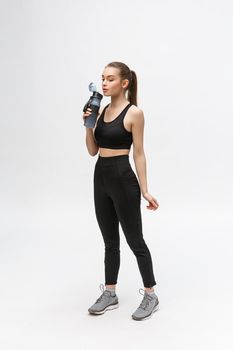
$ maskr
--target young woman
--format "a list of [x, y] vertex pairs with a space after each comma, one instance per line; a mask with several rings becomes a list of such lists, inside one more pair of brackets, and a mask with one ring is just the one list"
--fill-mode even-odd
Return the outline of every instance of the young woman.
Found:
[[[118, 308], [118, 298], [115, 291], [120, 263], [120, 248], [119, 227], [120, 223], [128, 244], [135, 255], [144, 286], [144, 290], [140, 287], [139, 292], [143, 291], [143, 299], [139, 306], [132, 315], [133, 320], [143, 320], [149, 318], [158, 307], [159, 301], [153, 287], [156, 283], [154, 276], [151, 255], [143, 237], [141, 215], [141, 194], [148, 202], [147, 210], [156, 210], [159, 205], [155, 198], [148, 191], [146, 173], [146, 160], [143, 146], [144, 116], [142, 110], [137, 107], [137, 76], [127, 65], [121, 62], [112, 62], [105, 66], [102, 76], [102, 85], [104, 96], [111, 96], [111, 103], [100, 109], [94, 129], [86, 127], [86, 145], [90, 155], [94, 156], [99, 152], [94, 171], [94, 194], [95, 212], [99, 227], [102, 234], [105, 246], [105, 289], [103, 284], [99, 284], [102, 294], [88, 310], [90, 314], [101, 314], [108, 310]], [[133, 143], [133, 157], [139, 181], [129, 162], [129, 152]], [[83, 115], [83, 120], [91, 114], [90, 107]]]

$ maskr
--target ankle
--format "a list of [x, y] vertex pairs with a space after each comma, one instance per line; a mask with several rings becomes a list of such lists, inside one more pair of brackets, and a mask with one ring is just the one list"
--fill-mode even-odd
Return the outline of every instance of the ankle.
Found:
[[106, 291], [110, 292], [111, 296], [115, 296], [116, 294], [115, 285], [106, 285], [105, 288]]
[[112, 289], [110, 290], [115, 290], [115, 285], [105, 285], [105, 288], [109, 290]]

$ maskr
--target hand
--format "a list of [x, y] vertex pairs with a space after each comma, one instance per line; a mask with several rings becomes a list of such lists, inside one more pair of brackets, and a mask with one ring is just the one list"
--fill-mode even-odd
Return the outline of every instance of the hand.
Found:
[[92, 109], [91, 108], [87, 108], [86, 112], [83, 113], [83, 120], [85, 120], [85, 118], [91, 115], [92, 111]]
[[147, 201], [148, 199], [149, 205], [145, 207], [147, 207], [147, 209], [152, 210], [156, 210], [159, 206], [159, 205], [156, 199], [151, 195], [147, 192], [146, 191], [143, 195], [143, 196]]

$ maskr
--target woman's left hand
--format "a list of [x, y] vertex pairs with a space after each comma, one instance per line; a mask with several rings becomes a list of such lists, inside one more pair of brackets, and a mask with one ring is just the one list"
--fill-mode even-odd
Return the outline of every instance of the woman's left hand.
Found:
[[147, 209], [154, 210], [156, 210], [159, 206], [159, 205], [156, 199], [151, 195], [147, 192], [146, 191], [143, 195], [143, 196], [147, 201], [148, 199], [149, 205], [148, 204]]

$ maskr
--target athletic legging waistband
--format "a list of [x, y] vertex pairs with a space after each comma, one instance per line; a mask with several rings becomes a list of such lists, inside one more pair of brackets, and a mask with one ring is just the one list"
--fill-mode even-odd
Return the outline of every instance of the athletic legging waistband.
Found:
[[129, 161], [129, 154], [122, 154], [124, 155], [120, 155], [105, 157], [103, 157], [99, 155], [97, 159], [97, 162], [104, 165], [105, 164], [115, 164], [117, 162], [125, 161]]

